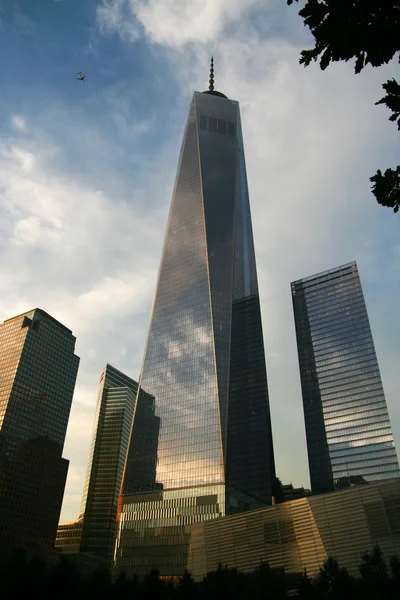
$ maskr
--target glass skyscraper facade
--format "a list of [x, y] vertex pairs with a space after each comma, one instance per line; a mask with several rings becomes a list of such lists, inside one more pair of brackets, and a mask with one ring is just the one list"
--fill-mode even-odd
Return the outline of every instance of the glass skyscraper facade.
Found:
[[357, 265], [353, 262], [291, 283], [296, 331], [312, 492], [322, 493], [356, 484], [361, 484], [400, 476], [398, 460], [371, 331]]
[[131, 430], [134, 409], [138, 387], [137, 382], [110, 365], [106, 365], [101, 374], [100, 379], [95, 421], [83, 494], [79, 522], [74, 524], [76, 528], [81, 521], [82, 527], [80, 553], [91, 554], [104, 560], [104, 564], [112, 564], [115, 541], [117, 510]]
[[185, 570], [191, 523], [272, 504], [275, 473], [263, 338], [239, 105], [211, 88], [208, 92], [194, 92], [184, 135], [140, 379], [141, 394], [138, 398], [124, 480], [116, 558], [118, 569], [142, 575], [155, 566], [162, 575], [179, 575]]
[[4, 553], [13, 546], [21, 546], [28, 549], [48, 551], [53, 548], [56, 535], [69, 461], [62, 458], [62, 454], [79, 363], [79, 359], [74, 353], [75, 339], [71, 331], [41, 309], [35, 309], [4, 322], [0, 327], [0, 548]]

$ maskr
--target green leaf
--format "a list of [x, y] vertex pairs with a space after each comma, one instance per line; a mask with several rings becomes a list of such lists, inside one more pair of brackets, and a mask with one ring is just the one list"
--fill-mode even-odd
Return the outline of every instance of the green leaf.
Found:
[[393, 79], [389, 80], [382, 86], [387, 93], [387, 95], [374, 104], [384, 104], [391, 110], [393, 114], [388, 119], [393, 122], [398, 121], [398, 128], [400, 131], [400, 85]]
[[396, 214], [398, 212], [400, 204], [400, 164], [395, 170], [387, 169], [384, 174], [378, 169], [377, 173], [369, 179], [374, 184], [371, 189], [378, 203], [384, 206], [391, 207]]

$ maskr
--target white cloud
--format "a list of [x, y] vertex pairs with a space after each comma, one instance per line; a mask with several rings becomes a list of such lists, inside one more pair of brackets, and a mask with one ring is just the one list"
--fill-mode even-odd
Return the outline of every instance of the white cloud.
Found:
[[30, 217], [20, 219], [16, 224], [14, 228], [14, 235], [11, 241], [13, 243], [25, 246], [31, 245], [34, 246], [40, 242], [41, 244], [48, 243], [52, 244], [60, 240], [60, 236], [57, 231], [45, 226], [45, 223], [35, 216], [28, 216]]
[[101, 31], [105, 33], [111, 33], [118, 32], [122, 40], [131, 42], [137, 39], [140, 34], [138, 27], [131, 10], [131, 7], [126, 0], [102, 0], [101, 4], [97, 8], [97, 22]]
[[189, 43], [200, 42], [205, 44], [210, 42], [218, 36], [226, 26], [239, 19], [246, 19], [246, 13], [248, 9], [257, 4], [260, 0], [112, 0], [103, 0], [97, 10], [97, 18], [100, 28], [107, 31], [115, 31], [119, 33], [122, 39], [136, 39], [139, 35], [139, 23], [151, 42], [179, 48]]
[[11, 123], [14, 129], [21, 131], [24, 131], [27, 127], [27, 122], [25, 118], [20, 115], [13, 115], [11, 118]]
[[32, 171], [35, 165], [35, 158], [34, 154], [24, 149], [20, 148], [16, 146], [11, 147], [11, 156], [16, 159], [20, 166], [22, 170], [28, 173]]
[[216, 38], [221, 32], [225, 26], [239, 18], [246, 19], [246, 10], [259, 0], [193, 0], [189, 2], [185, 0], [150, 0], [146, 2], [142, 0], [131, 0], [131, 9], [144, 27], [147, 35], [152, 42], [158, 43], [174, 47], [180, 47], [187, 43], [200, 42], [206, 44]]

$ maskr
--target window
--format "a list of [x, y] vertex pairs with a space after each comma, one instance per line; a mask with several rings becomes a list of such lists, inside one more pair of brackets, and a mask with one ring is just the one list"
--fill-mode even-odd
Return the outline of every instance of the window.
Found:
[[203, 130], [207, 130], [207, 116], [205, 115], [200, 115], [200, 129]]

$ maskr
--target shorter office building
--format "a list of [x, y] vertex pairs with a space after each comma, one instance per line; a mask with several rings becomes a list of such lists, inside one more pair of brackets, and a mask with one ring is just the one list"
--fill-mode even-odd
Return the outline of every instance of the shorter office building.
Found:
[[312, 494], [311, 490], [303, 487], [295, 488], [292, 483], [288, 484], [281, 484], [281, 490], [284, 502], [290, 501], [309, 496]]
[[137, 382], [107, 363], [100, 377], [96, 414], [85, 482], [81, 505], [82, 535], [80, 550], [82, 554], [89, 554], [103, 559], [110, 567], [112, 562], [115, 542], [118, 505], [131, 430], [138, 386]]
[[57, 550], [76, 559], [82, 567], [83, 563], [89, 568], [95, 566], [111, 567], [113, 558], [116, 530], [116, 520], [121, 486], [127, 453], [138, 386], [137, 382], [107, 363], [100, 376], [96, 413], [79, 518], [76, 522], [59, 524], [56, 543]]
[[53, 552], [55, 536], [62, 503], [69, 461], [60, 456], [59, 446], [47, 438], [39, 438], [35, 440], [25, 440], [0, 432], [0, 557], [5, 557], [15, 548], [24, 548], [26, 552], [45, 558]]
[[82, 520], [77, 520], [79, 521], [59, 524], [57, 534], [55, 545], [56, 550], [64, 555], [79, 555], [82, 535]]
[[338, 489], [388, 479], [400, 477], [400, 473], [390, 420], [357, 264], [352, 262], [291, 283], [303, 401], [312, 494], [326, 493]]
[[305, 569], [310, 577], [314, 577], [327, 557], [333, 557], [353, 575], [357, 575], [362, 553], [372, 550], [377, 543], [388, 561], [395, 554], [400, 555], [400, 478], [345, 489], [341, 491], [302, 498], [273, 506], [193, 524], [187, 568], [196, 581], [201, 581], [206, 573], [216, 570], [219, 563], [228, 567], [235, 567], [242, 572], [250, 572], [256, 569], [264, 560], [273, 568], [283, 568], [292, 588], [296, 588]]
[[69, 463], [62, 455], [79, 362], [79, 357], [74, 354], [76, 340], [71, 331], [43, 310], [37, 308], [0, 323], [0, 557], [5, 557], [16, 548], [24, 548], [28, 553], [46, 557], [54, 552], [54, 546]]

